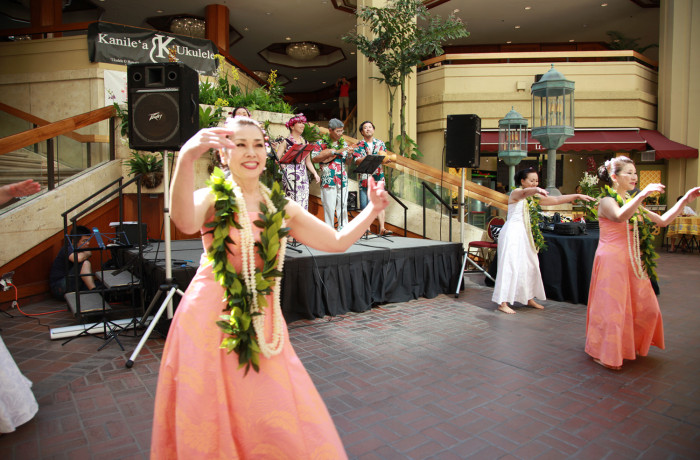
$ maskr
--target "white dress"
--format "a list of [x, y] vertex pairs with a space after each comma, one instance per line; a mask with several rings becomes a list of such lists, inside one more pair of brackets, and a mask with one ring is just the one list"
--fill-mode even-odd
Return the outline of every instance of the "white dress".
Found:
[[540, 271], [538, 257], [530, 242], [530, 237], [523, 218], [523, 209], [526, 204], [526, 198], [513, 204], [509, 204], [507, 220], [498, 236], [498, 248], [497, 273], [492, 300], [499, 304], [506, 302], [510, 303], [517, 302], [525, 304], [531, 299], [536, 298], [543, 300], [546, 298]]
[[15, 431], [16, 428], [32, 419], [38, 410], [38, 404], [31, 389], [32, 382], [22, 374], [0, 337], [0, 433], [9, 433]]

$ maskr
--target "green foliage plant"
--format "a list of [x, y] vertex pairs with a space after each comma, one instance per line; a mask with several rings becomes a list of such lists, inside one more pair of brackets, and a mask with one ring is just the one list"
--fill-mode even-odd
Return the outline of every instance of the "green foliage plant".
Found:
[[[383, 77], [375, 77], [387, 86], [390, 101], [389, 110], [389, 139], [394, 140], [393, 108], [397, 89], [400, 89], [400, 137], [406, 139], [406, 119], [405, 108], [407, 103], [406, 84], [415, 67], [422, 64], [424, 58], [431, 55], [438, 56], [444, 53], [441, 45], [445, 40], [462, 38], [470, 36], [463, 23], [453, 12], [445, 19], [429, 14], [422, 0], [391, 0], [385, 7], [364, 7], [355, 13], [362, 24], [357, 31], [343, 36], [343, 40], [354, 45], [370, 62], [375, 64]], [[409, 150], [399, 150], [400, 155], [407, 156]], [[408, 149], [411, 145], [404, 141], [401, 146]], [[389, 150], [394, 150], [393, 145], [387, 145]]]
[[[219, 64], [219, 68], [215, 83], [209, 81], [200, 83], [200, 104], [214, 105], [218, 108], [223, 107], [246, 107], [249, 111], [258, 110], [283, 113], [294, 113], [293, 107], [283, 99], [283, 88], [278, 82], [276, 69], [270, 72], [266, 85], [252, 89], [238, 87], [240, 78], [238, 69], [230, 65], [231, 71], [230, 78], [227, 68], [227, 64], [224, 57], [220, 55], [216, 55]], [[230, 80], [234, 81], [233, 85]]]
[[125, 162], [130, 169], [129, 175], [144, 174], [154, 172], [163, 172], [163, 158], [160, 152], [160, 156], [152, 154], [136, 151], [132, 151], [132, 157], [125, 161]]

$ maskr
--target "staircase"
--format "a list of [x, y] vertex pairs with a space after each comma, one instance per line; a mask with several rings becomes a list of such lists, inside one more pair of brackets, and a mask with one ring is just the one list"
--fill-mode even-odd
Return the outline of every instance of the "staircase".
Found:
[[[48, 183], [47, 162], [46, 156], [32, 151], [25, 148], [23, 148], [0, 156], [0, 186], [22, 181], [31, 178], [40, 183], [42, 187], [46, 187]], [[62, 181], [71, 177], [82, 170], [58, 162], [54, 162], [54, 169]]]

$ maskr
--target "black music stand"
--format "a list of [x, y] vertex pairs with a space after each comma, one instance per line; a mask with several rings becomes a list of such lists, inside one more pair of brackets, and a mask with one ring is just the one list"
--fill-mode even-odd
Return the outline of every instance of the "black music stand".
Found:
[[[313, 152], [320, 150], [320, 146], [308, 143], [310, 144], [294, 144], [286, 151], [278, 161], [281, 164], [289, 164], [296, 165], [303, 164], [307, 156]], [[303, 252], [296, 247], [300, 245], [294, 238], [293, 240], [287, 244], [288, 248], [300, 253]], [[298, 191], [297, 186], [297, 175], [295, 170], [293, 177], [294, 189], [294, 201], [297, 202], [297, 195]], [[303, 168], [306, 174], [306, 167]], [[288, 175], [286, 180], [289, 180]]]
[[[358, 175], [362, 174], [366, 174], [371, 175], [382, 163], [386, 156], [383, 155], [375, 155], [374, 154], [365, 156], [361, 163], [355, 168], [353, 172]], [[367, 230], [362, 238], [365, 239], [369, 239], [368, 235], [372, 234], [374, 238], [381, 237], [390, 241], [385, 235], [380, 235], [374, 234]], [[369, 181], [368, 183], [368, 189], [369, 187]], [[359, 201], [359, 195], [358, 198]]]

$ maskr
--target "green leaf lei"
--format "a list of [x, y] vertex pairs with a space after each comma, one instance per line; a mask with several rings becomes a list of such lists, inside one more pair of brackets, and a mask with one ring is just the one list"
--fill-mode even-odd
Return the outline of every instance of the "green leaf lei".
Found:
[[539, 226], [540, 220], [540, 214], [542, 210], [539, 201], [539, 197], [530, 196], [526, 198], [525, 204], [527, 208], [526, 212], [528, 213], [532, 240], [536, 252], [540, 252], [542, 250], [546, 250], [547, 248], [543, 235]]
[[334, 143], [336, 144], [336, 149], [342, 149], [346, 147], [347, 145], [345, 139], [341, 136], [338, 141], [334, 142], [330, 138], [330, 134], [327, 133], [321, 136], [321, 138], [322, 143], [324, 143], [327, 147], [328, 148], [334, 148], [332, 147]]
[[260, 219], [252, 223], [262, 229], [259, 242], [255, 242], [256, 251], [264, 262], [263, 269], [255, 268], [256, 293], [249, 292], [243, 274], [238, 274], [228, 259], [228, 253], [233, 254], [234, 243], [228, 234], [231, 226], [241, 230], [242, 226], [234, 219], [239, 209], [233, 189], [234, 185], [232, 181], [226, 179], [224, 172], [216, 167], [207, 183], [215, 199], [215, 219], [205, 225], [213, 235], [212, 243], [207, 253], [208, 258], [212, 265], [215, 278], [224, 289], [226, 303], [225, 312], [216, 323], [227, 335], [219, 346], [230, 353], [234, 351], [238, 354], [239, 368], [245, 367], [246, 375], [251, 366], [255, 371], [259, 371], [260, 349], [258, 332], [254, 326], [254, 317], [262, 314], [252, 311], [253, 295], [257, 295], [257, 301], [260, 312], [267, 306], [265, 296], [271, 293], [282, 273], [278, 268], [278, 255], [284, 239], [289, 234], [289, 229], [283, 226], [286, 215], [284, 210], [287, 200], [278, 183], [274, 183], [270, 192], [270, 200], [276, 210], [272, 212], [264, 202], [260, 204]]
[[[639, 230], [640, 258], [643, 265], [650, 280], [657, 280], [656, 267], [657, 265], [656, 260], [658, 257], [653, 244], [654, 238], [653, 232], [656, 224], [648, 217], [647, 212], [641, 205], [636, 212], [630, 218], [628, 222], [633, 223], [636, 221]], [[601, 193], [601, 198], [607, 196], [611, 197], [615, 200], [619, 207], [624, 207], [625, 201], [612, 187], [605, 185]]]

